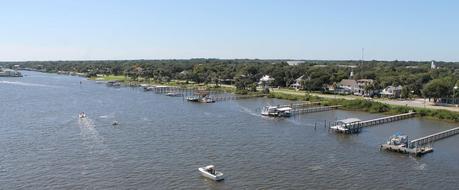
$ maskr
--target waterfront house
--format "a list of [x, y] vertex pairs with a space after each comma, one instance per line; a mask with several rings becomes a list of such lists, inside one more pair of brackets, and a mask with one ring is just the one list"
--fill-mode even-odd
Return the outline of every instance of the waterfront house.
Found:
[[22, 77], [22, 74], [20, 72], [10, 69], [6, 69], [0, 68], [0, 77]]
[[269, 75], [265, 75], [261, 78], [260, 79], [258, 84], [265, 89], [269, 88], [270, 85], [275, 79], [269, 76]]
[[338, 83], [337, 88], [342, 89], [346, 91], [354, 92], [357, 88], [358, 89], [357, 81], [356, 80], [348, 79], [343, 79]]
[[378, 93], [378, 90], [376, 89], [369, 90], [365, 90], [367, 86], [370, 86], [374, 84], [374, 80], [370, 79], [360, 79], [356, 81], [357, 83], [358, 88], [354, 91], [354, 95], [365, 96], [372, 96]]
[[378, 92], [378, 91], [379, 90], [375, 89], [368, 91], [365, 90], [366, 86], [373, 85], [374, 81], [375, 80], [369, 79], [361, 79], [357, 80], [347, 79], [343, 79], [338, 84], [335, 90], [335, 93], [342, 94], [352, 94], [360, 96], [372, 96]]
[[389, 98], [400, 98], [401, 93], [402, 89], [402, 86], [398, 85], [400, 86], [389, 86], [383, 89], [381, 93], [380, 92], [381, 96]]
[[292, 84], [291, 87], [296, 89], [297, 90], [303, 89], [303, 81], [304, 75], [301, 76], [294, 81], [296, 82]]

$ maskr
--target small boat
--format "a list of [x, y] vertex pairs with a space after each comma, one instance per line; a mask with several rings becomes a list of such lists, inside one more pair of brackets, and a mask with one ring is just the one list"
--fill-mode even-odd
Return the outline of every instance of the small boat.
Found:
[[211, 179], [215, 181], [219, 181], [224, 179], [224, 177], [223, 173], [215, 170], [215, 166], [213, 165], [209, 165], [205, 167], [200, 167], [199, 170], [201, 173], [201, 175], [207, 178]]
[[216, 101], [209, 97], [205, 97], [201, 99], [201, 102], [206, 103], [213, 103]]
[[119, 125], [119, 122], [115, 120], [112, 124], [114, 126]]
[[195, 102], [199, 102], [199, 97], [193, 96], [188, 96], [190, 97], [186, 97], [187, 102], [188, 101]]
[[270, 106], [266, 106], [262, 108], [261, 115], [265, 116], [278, 117], [289, 117], [291, 116], [292, 108], [290, 107], [286, 107]]
[[82, 111], [79, 115], [80, 120], [81, 119], [86, 118], [86, 114], [83, 112]]
[[178, 93], [170, 92], [166, 94], [166, 96], [177, 97], [182, 96], [182, 94]]
[[357, 118], [349, 118], [347, 119], [339, 120], [334, 122], [330, 128], [332, 130], [337, 132], [348, 133], [349, 131], [348, 125], [355, 123], [361, 122], [361, 120]]

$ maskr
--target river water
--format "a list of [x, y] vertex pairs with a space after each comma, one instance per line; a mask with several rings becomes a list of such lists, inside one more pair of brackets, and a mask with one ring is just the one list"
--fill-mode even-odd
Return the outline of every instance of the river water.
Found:
[[[264, 118], [259, 115], [259, 107], [270, 104], [290, 103], [286, 101], [264, 98], [219, 102], [212, 104], [189, 103], [178, 97], [169, 97], [135, 88], [113, 88], [77, 77], [23, 71], [24, 78], [0, 78], [0, 189], [401, 189], [457, 189], [459, 184], [459, 135], [433, 143], [435, 151], [420, 158], [399, 154], [379, 151], [379, 144], [384, 143], [390, 135], [398, 131], [415, 138], [455, 127], [457, 124], [414, 118], [364, 129], [362, 133], [348, 136], [329, 133], [323, 126], [324, 122], [353, 117], [363, 119], [376, 118], [382, 115], [338, 110], [325, 112], [305, 114], [287, 119]], [[213, 164], [227, 176], [223, 182], [213, 182], [200, 176], [196, 168]], [[78, 112], [87, 112], [88, 118], [83, 120], [78, 119]], [[119, 121], [120, 125], [112, 126], [114, 120]]]

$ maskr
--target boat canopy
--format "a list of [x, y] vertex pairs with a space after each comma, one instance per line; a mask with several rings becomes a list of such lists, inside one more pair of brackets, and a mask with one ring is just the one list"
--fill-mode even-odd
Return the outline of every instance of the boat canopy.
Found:
[[206, 170], [213, 169], [216, 167], [213, 165], [209, 165], [205, 167]]
[[293, 109], [289, 107], [281, 107], [283, 108], [279, 108], [276, 110], [281, 111], [289, 111]]
[[347, 124], [350, 123], [362, 121], [360, 119], [356, 118], [346, 118], [348, 119], [339, 120], [336, 122], [341, 123]]

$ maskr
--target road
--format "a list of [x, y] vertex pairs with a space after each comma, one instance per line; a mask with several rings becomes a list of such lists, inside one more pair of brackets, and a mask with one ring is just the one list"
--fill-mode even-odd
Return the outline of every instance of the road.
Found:
[[[391, 105], [407, 106], [412, 107], [421, 108], [436, 109], [440, 109], [452, 111], [459, 112], [459, 108], [457, 107], [453, 107], [437, 106], [432, 104], [434, 103], [426, 101], [423, 99], [405, 100], [401, 100], [379, 99], [372, 99], [370, 100], [375, 101]], [[348, 100], [359, 99], [364, 99], [364, 98], [360, 96], [348, 95], [334, 95], [326, 94], [314, 93], [310, 93], [308, 94], [312, 95], [325, 98], [340, 98]], [[297, 91], [285, 89], [272, 89], [273, 92], [283, 93], [287, 94], [298, 95], [305, 95], [305, 91]]]

